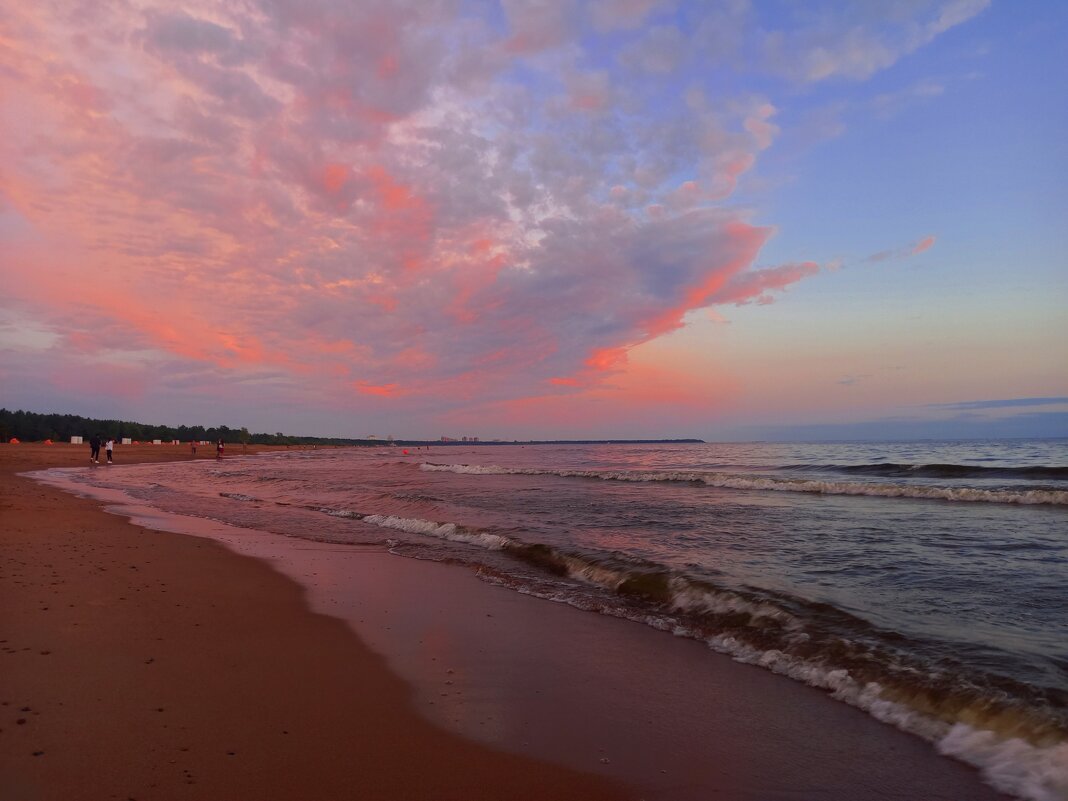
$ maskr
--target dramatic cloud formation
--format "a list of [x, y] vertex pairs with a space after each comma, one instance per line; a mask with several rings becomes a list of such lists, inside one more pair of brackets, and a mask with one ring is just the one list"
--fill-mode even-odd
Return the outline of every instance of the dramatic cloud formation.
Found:
[[[615, 380], [632, 349], [683, 326], [688, 312], [715, 304], [767, 303], [775, 292], [819, 271], [810, 261], [753, 269], [773, 230], [730, 202], [737, 185], [780, 134], [775, 103], [754, 91], [721, 93], [697, 79], [753, 50], [756, 72], [786, 72], [804, 81], [865, 78], [978, 12], [985, 2], [916, 3], [878, 12], [886, 18], [833, 21], [831, 14], [806, 13], [806, 25], [786, 31], [768, 29], [745, 1], [683, 6], [661, 0], [503, 2], [279, 0], [235, 4], [203, 0], [182, 5], [113, 0], [107, 3], [7, 3], [0, 33], [0, 226], [6, 316], [43, 332], [32, 347], [10, 345], [7, 377], [30, 376], [71, 392], [100, 382], [116, 393], [142, 394], [150, 384], [178, 393], [206, 387], [217, 400], [262, 397], [335, 409], [459, 410], [628, 387], [638, 403], [642, 395], [632, 380]], [[909, 247], [916, 254], [931, 246], [931, 236]]]

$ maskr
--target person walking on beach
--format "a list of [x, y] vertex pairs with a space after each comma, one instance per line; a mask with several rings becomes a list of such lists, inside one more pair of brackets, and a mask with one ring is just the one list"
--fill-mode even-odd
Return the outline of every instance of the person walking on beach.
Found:
[[194, 458], [196, 456], [197, 448], [197, 442], [195, 439], [191, 441], [191, 453]]
[[217, 443], [217, 459], [221, 459], [224, 454], [224, 439], [220, 438]]
[[106, 442], [105, 446], [106, 458], [106, 463], [110, 465], [113, 463], [113, 458], [114, 438], [109, 437]]
[[91, 451], [90, 460], [93, 463], [98, 463], [99, 459], [100, 445], [101, 444], [99, 435], [93, 435], [89, 441]]

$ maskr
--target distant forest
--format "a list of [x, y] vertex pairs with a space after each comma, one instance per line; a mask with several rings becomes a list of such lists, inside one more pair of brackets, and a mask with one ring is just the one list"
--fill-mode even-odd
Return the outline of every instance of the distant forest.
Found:
[[72, 436], [84, 436], [86, 440], [94, 434], [119, 439], [126, 437], [135, 441], [150, 442], [157, 439], [165, 441], [178, 440], [185, 442], [199, 440], [237, 442], [253, 444], [286, 445], [314, 444], [321, 445], [343, 445], [382, 444], [375, 440], [291, 436], [284, 434], [250, 433], [246, 428], [234, 429], [224, 426], [215, 427], [154, 425], [120, 420], [88, 418], [69, 414], [45, 414], [23, 411], [12, 411], [0, 408], [0, 441], [7, 442], [13, 437], [25, 442], [46, 440], [69, 441]]
[[[251, 433], [245, 428], [153, 425], [135, 422], [107, 419], [97, 419], [65, 414], [45, 414], [0, 408], [0, 442], [7, 442], [12, 438], [27, 442], [48, 440], [69, 442], [71, 436], [81, 436], [87, 439], [95, 434], [108, 438], [120, 439], [125, 437], [142, 442], [178, 440], [184, 442], [192, 440], [237, 442], [251, 444], [284, 445], [380, 446], [388, 442], [378, 439], [360, 439], [296, 436], [279, 433]], [[448, 445], [567, 444], [622, 444], [701, 443], [700, 439], [598, 440], [547, 440], [473, 441], [405, 440], [397, 439], [394, 444], [402, 446]]]

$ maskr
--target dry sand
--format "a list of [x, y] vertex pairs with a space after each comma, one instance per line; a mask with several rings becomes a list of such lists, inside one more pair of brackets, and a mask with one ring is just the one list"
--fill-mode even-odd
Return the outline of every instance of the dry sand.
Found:
[[[209, 540], [142, 530], [84, 500], [14, 475], [40, 467], [88, 465], [88, 446], [0, 445], [0, 800], [21, 801], [123, 799], [300, 799], [601, 799], [634, 797], [615, 782], [484, 747], [437, 729], [414, 712], [410, 689], [340, 621], [308, 611], [302, 589], [260, 561], [240, 556]], [[116, 462], [189, 459], [188, 446], [118, 446]], [[202, 447], [198, 458], [213, 458], [213, 449]]]

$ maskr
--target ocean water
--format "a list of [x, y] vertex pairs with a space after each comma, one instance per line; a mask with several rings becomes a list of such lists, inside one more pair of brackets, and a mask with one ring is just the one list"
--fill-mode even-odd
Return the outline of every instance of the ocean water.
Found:
[[716, 650], [814, 686], [887, 722], [925, 738], [943, 753], [974, 764], [1000, 790], [1038, 801], [1068, 798], [1068, 440], [1031, 441], [563, 446], [440, 446], [425, 450], [393, 448], [296, 451], [257, 457], [64, 471], [68, 482], [116, 489], [159, 509], [315, 541], [384, 544], [397, 555], [469, 564], [487, 581], [598, 613], [626, 618], [703, 642]]

